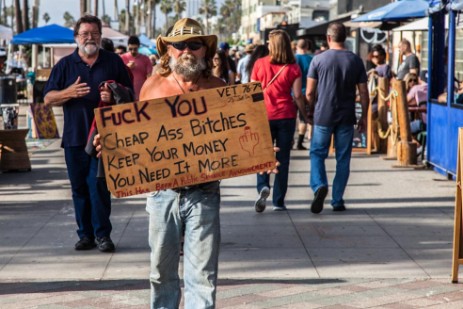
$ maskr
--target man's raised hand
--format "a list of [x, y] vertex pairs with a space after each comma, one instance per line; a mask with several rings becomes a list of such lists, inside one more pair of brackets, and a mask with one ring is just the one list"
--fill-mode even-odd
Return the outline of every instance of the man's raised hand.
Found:
[[75, 82], [68, 87], [69, 92], [71, 97], [76, 98], [82, 97], [90, 93], [90, 87], [86, 85], [88, 84], [86, 83], [81, 83], [80, 80], [80, 75]]

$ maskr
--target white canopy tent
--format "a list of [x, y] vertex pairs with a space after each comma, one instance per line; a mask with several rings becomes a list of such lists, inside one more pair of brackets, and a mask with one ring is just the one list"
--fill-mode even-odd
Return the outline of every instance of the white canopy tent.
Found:
[[0, 39], [4, 41], [10, 41], [12, 39], [13, 35], [13, 30], [11, 28], [1, 25], [0, 26]]
[[128, 36], [113, 29], [109, 27], [103, 27], [102, 30], [102, 36], [103, 38], [107, 38], [112, 40], [114, 44], [114, 46], [121, 45], [127, 46], [128, 38]]

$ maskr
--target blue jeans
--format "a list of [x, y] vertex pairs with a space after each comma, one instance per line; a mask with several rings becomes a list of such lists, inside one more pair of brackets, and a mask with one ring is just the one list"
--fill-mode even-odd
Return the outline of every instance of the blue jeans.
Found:
[[315, 192], [322, 186], [328, 186], [325, 164], [325, 159], [327, 158], [331, 141], [331, 136], [334, 135], [334, 143], [336, 159], [336, 170], [332, 188], [332, 198], [331, 205], [334, 207], [344, 205], [343, 195], [347, 184], [350, 172], [350, 163], [352, 151], [352, 146], [354, 131], [353, 125], [338, 125], [329, 127], [314, 125], [310, 151], [311, 163], [310, 184], [313, 191]]
[[[276, 153], [276, 158], [280, 165], [278, 168], [279, 173], [275, 174], [273, 193], [273, 206], [285, 206], [285, 196], [287, 191], [290, 159], [290, 155], [296, 124], [296, 119], [282, 119], [280, 120], [271, 120], [269, 121], [272, 140], [279, 149], [280, 147], [280, 151]], [[265, 173], [266, 174], [257, 174], [257, 191], [260, 192], [263, 187], [270, 187], [270, 175]]]
[[155, 192], [148, 197], [146, 209], [150, 215], [149, 224], [149, 244], [151, 248], [151, 269], [150, 273], [151, 295], [151, 308], [179, 308], [181, 295], [180, 280], [178, 273], [181, 241], [184, 230], [184, 273], [185, 309], [208, 308], [215, 308], [219, 248], [220, 240], [220, 195], [219, 182], [210, 182], [189, 189], [167, 190]]
[[68, 176], [70, 180], [76, 220], [78, 227], [77, 233], [79, 238], [86, 237], [92, 239], [96, 237], [109, 237], [112, 230], [112, 226], [110, 221], [111, 207], [111, 198], [104, 178], [97, 178], [98, 160], [96, 157], [92, 157], [87, 154], [83, 147], [64, 147], [66, 165], [67, 165]]

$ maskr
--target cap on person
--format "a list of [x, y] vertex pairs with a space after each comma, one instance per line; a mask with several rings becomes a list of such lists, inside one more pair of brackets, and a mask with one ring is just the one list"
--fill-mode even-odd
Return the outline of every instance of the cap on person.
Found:
[[230, 45], [226, 42], [221, 42], [219, 46], [220, 49], [223, 50], [228, 50], [230, 49]]
[[184, 18], [177, 21], [172, 28], [172, 30], [165, 36], [159, 35], [156, 41], [157, 50], [160, 56], [163, 56], [167, 51], [167, 44], [177, 42], [182, 42], [190, 39], [199, 38], [207, 47], [207, 57], [212, 59], [212, 58], [216, 51], [217, 45], [217, 35], [206, 35], [203, 30], [199, 23], [195, 20], [188, 18]]

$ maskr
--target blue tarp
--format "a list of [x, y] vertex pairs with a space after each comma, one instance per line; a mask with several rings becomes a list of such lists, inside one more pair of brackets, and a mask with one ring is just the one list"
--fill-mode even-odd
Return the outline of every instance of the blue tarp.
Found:
[[73, 32], [71, 29], [55, 24], [45, 26], [36, 28], [21, 33], [13, 37], [11, 44], [55, 44], [59, 43], [64, 44], [68, 43], [70, 44], [75, 43]]
[[157, 54], [157, 52], [155, 48], [150, 48], [143, 46], [141, 46], [138, 50], [139, 53], [142, 54], [146, 55], [148, 56], [153, 54]]
[[419, 18], [426, 17], [429, 6], [429, 2], [425, 0], [400, 0], [402, 1], [397, 1], [378, 8], [366, 14], [360, 16], [350, 21], [353, 22], [374, 22], [399, 21], [414, 18]]
[[156, 44], [149, 39], [145, 34], [141, 34], [138, 38], [139, 38], [141, 46], [145, 46], [149, 48], [155, 48], [156, 46]]

